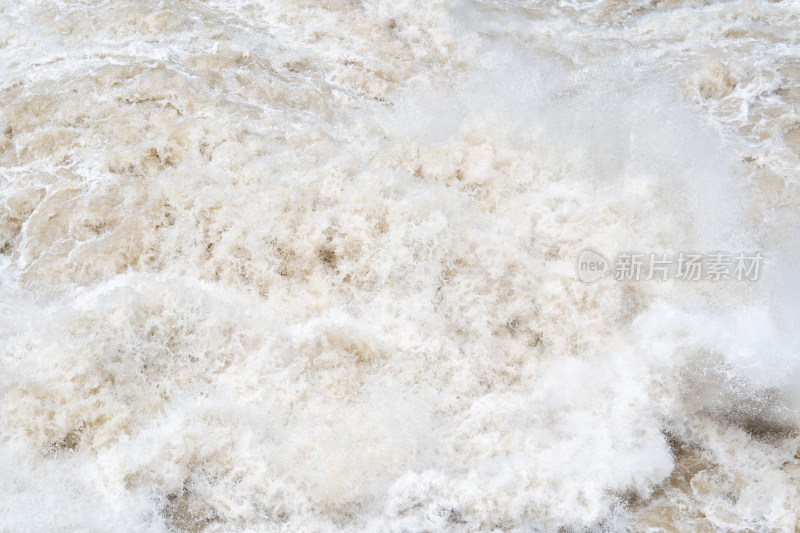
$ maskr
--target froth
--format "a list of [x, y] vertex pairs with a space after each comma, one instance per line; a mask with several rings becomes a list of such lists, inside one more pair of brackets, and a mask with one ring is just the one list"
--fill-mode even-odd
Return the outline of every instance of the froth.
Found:
[[[712, 121], [752, 74], [742, 66], [709, 64], [703, 71], [657, 70], [622, 44], [603, 17], [624, 12], [645, 36], [660, 12], [644, 16], [612, 2], [565, 16], [567, 26], [606, 35], [605, 57], [565, 38], [546, 46], [524, 24], [542, 14], [509, 6], [394, 3], [166, 3], [155, 11], [124, 1], [45, 12], [33, 5], [0, 12], [3, 28], [0, 130], [0, 342], [2, 495], [11, 505], [0, 526], [10, 530], [460, 530], [709, 529], [740, 526], [790, 531], [796, 525], [797, 373], [791, 303], [781, 296], [786, 242], [754, 230], [754, 222], [772, 212], [752, 193], [751, 170], [741, 159], [742, 139]], [[767, 284], [650, 282], [583, 284], [572, 273], [573, 260], [582, 249], [661, 251], [739, 249], [763, 245], [775, 277]], [[669, 36], [659, 34], [657, 52], [680, 60]], [[686, 88], [696, 87], [700, 105], [693, 107]], [[538, 21], [554, 34], [558, 22]]]

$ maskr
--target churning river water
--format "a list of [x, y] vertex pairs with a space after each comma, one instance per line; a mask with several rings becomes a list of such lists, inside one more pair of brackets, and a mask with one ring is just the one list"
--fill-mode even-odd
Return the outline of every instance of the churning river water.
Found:
[[[5, 0], [0, 3], [0, 530], [4, 532], [227, 531], [475, 531], [794, 532], [800, 528], [800, 303], [800, 2], [796, 0], [387, 1], [383, 0]], [[574, 262], [585, 247], [605, 254], [740, 251], [763, 255], [758, 280], [580, 280]]]

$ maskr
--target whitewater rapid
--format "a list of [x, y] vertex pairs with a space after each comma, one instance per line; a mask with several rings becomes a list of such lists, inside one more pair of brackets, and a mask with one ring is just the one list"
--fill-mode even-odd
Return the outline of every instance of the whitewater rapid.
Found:
[[[398, 531], [796, 531], [800, 526], [800, 399], [798, 241], [800, 206], [800, 1], [573, 1], [179, 0], [5, 1], [0, 12], [0, 531]], [[580, 281], [574, 261], [587, 247], [605, 253], [758, 252], [765, 258], [756, 281]]]

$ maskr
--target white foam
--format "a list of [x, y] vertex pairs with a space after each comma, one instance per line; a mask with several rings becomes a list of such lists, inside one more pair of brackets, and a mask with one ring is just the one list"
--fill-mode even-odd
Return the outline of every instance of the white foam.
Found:
[[[791, 138], [771, 131], [790, 99], [787, 42], [793, 39], [789, 2], [763, 5], [737, 1], [713, 6], [598, 3], [392, 3], [166, 2], [156, 9], [121, 0], [88, 6], [68, 3], [53, 12], [27, 1], [0, 10], [0, 231], [0, 497], [0, 529], [9, 531], [202, 530], [210, 531], [708, 529], [793, 530], [797, 523], [798, 372], [792, 229], [796, 209], [795, 184], [780, 176], [795, 162]], [[578, 281], [573, 260], [587, 245], [603, 252], [762, 251], [766, 260], [758, 283]], [[736, 43], [747, 55], [737, 64], [713, 62], [718, 44]]]

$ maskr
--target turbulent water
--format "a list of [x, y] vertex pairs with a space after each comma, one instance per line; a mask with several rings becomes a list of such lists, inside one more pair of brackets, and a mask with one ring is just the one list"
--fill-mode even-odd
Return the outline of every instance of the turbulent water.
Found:
[[[0, 532], [113, 531], [797, 531], [800, 527], [800, 281], [800, 171], [800, 1], [604, 0], [591, 1], [177, 0], [1, 1], [0, 14]], [[765, 257], [756, 281], [582, 281], [576, 276], [575, 258], [587, 246], [602, 252], [758, 251]]]

